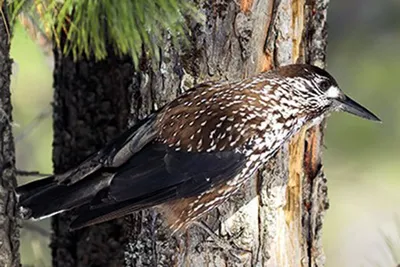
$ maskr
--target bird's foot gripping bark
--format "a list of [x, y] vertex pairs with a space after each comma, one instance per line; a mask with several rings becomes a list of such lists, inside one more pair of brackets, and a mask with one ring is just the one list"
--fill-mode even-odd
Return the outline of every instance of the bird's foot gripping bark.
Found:
[[240, 248], [236, 245], [233, 241], [238, 238], [243, 234], [244, 228], [233, 234], [221, 235], [223, 234], [216, 234], [208, 225], [201, 221], [198, 223], [197, 221], [192, 223], [205, 231], [209, 236], [212, 240], [199, 244], [199, 248], [203, 248], [207, 247], [209, 248], [220, 249], [226, 256], [230, 258], [234, 261], [240, 263], [244, 255], [250, 253], [250, 251]]

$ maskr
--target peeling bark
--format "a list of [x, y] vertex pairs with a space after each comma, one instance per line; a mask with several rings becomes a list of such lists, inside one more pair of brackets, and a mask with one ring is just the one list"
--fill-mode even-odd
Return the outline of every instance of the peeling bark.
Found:
[[2, 0], [0, 8], [0, 266], [12, 267], [20, 266], [19, 247], [19, 221], [16, 217], [16, 199], [13, 190], [16, 186], [15, 171], [15, 150], [12, 132], [12, 110], [10, 90], [10, 81], [12, 61], [10, 58], [10, 44], [11, 34], [6, 11], [6, 3]]
[[[175, 49], [166, 35], [164, 48], [160, 49], [161, 62], [155, 70], [151, 61], [143, 57], [139, 69], [131, 74], [132, 67], [125, 61], [112, 58], [96, 63], [89, 60], [73, 63], [71, 58], [56, 54], [55, 85], [55, 134], [54, 153], [55, 171], [61, 172], [76, 164], [124, 128], [126, 123], [133, 124], [195, 84], [206, 80], [241, 79], [280, 65], [298, 62], [306, 62], [323, 66], [325, 58], [326, 38], [326, 16], [327, 0], [238, 0], [198, 0], [198, 6], [207, 19], [204, 25], [193, 22], [189, 23], [192, 33], [189, 47], [182, 50]], [[53, 258], [54, 266], [121, 266], [122, 262], [127, 266], [324, 266], [324, 259], [321, 242], [321, 230], [324, 211], [327, 207], [326, 190], [326, 180], [322, 171], [321, 150], [323, 126], [318, 126], [308, 130], [304, 129], [271, 160], [266, 164], [264, 168], [227, 202], [204, 218], [205, 222], [220, 235], [233, 237], [234, 245], [249, 252], [241, 254], [235, 262], [225, 253], [211, 244], [212, 240], [199, 228], [193, 227], [180, 236], [171, 237], [169, 230], [164, 228], [159, 214], [154, 210], [140, 211], [115, 223], [108, 223], [71, 233], [66, 230], [67, 216], [54, 220]]]

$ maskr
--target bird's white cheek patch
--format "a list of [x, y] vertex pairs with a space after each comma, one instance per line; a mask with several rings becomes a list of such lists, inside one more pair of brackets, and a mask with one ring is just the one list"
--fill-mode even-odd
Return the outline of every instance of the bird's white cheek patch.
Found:
[[339, 98], [341, 94], [341, 92], [339, 88], [335, 86], [331, 86], [326, 92], [326, 96], [329, 98]]

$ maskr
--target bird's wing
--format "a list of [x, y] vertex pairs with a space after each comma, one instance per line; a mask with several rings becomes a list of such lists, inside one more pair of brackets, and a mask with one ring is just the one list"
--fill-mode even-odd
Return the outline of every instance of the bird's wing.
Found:
[[[73, 184], [83, 179], [102, 168], [115, 168], [120, 166], [130, 159], [130, 157], [141, 150], [146, 145], [156, 138], [160, 129], [157, 120], [163, 112], [164, 107], [158, 112], [154, 113], [145, 119], [139, 122], [127, 130], [99, 151], [93, 154], [77, 167], [63, 174], [57, 175], [54, 178], [61, 184], [68, 185]], [[219, 83], [215, 82], [205, 82], [194, 87], [186, 91], [185, 95], [189, 95], [195, 91], [203, 91]], [[169, 104], [169, 107], [180, 104], [179, 98]]]
[[134, 154], [139, 151], [156, 137], [157, 133], [156, 126], [156, 114], [154, 114], [139, 122], [124, 132], [118, 137], [105, 146], [105, 147], [92, 155], [78, 166], [65, 173], [56, 176], [55, 179], [60, 183], [67, 185], [73, 184], [83, 179], [102, 168], [113, 167], [118, 167], [125, 163]]
[[92, 202], [80, 211], [76, 220], [72, 225], [73, 228], [79, 228], [91, 224], [119, 217], [137, 210], [157, 205], [167, 201], [193, 196], [202, 193], [227, 181], [239, 173], [245, 164], [245, 156], [241, 153], [233, 151], [228, 151], [208, 153], [193, 153], [178, 151], [160, 143], [152, 143], [143, 148], [140, 153], [133, 155], [130, 160], [118, 169], [109, 187], [99, 192]]

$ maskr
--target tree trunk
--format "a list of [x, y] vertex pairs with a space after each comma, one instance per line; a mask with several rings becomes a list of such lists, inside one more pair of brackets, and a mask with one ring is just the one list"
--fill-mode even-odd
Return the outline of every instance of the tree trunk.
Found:
[[[132, 80], [133, 72], [133, 65], [131, 59], [121, 59], [111, 54], [106, 60], [96, 62], [92, 60], [81, 60], [75, 63], [71, 56], [64, 57], [56, 48], [54, 52], [55, 58], [54, 83], [55, 90], [54, 97], [54, 136], [53, 151], [54, 173], [61, 173], [78, 164], [90, 154], [98, 150], [111, 139], [126, 128], [130, 106], [130, 94], [127, 89]], [[123, 259], [123, 249], [121, 245], [125, 243], [121, 225], [117, 223], [108, 223], [72, 232], [67, 229], [70, 219], [67, 215], [62, 215], [52, 220], [52, 225], [54, 232], [51, 243], [54, 266], [121, 266]]]
[[[55, 129], [54, 160], [56, 172], [62, 172], [76, 164], [124, 128], [127, 121], [132, 124], [174, 98], [180, 93], [195, 84], [206, 80], [241, 79], [276, 66], [298, 62], [305, 62], [324, 67], [326, 40], [326, 10], [328, 0], [242, 0], [238, 1], [222, 0], [203, 0], [198, 4], [206, 19], [204, 26], [194, 22], [189, 23], [192, 33], [189, 47], [181, 51], [173, 47], [167, 35], [165, 45], [161, 50], [161, 62], [155, 71], [150, 60], [142, 59], [139, 70], [134, 73], [129, 60], [119, 60], [112, 56], [100, 63], [84, 60], [74, 63], [70, 57], [65, 57], [56, 52], [54, 124]], [[324, 266], [324, 258], [321, 242], [321, 232], [323, 215], [327, 205], [325, 179], [320, 158], [323, 126], [318, 126], [307, 131], [303, 130], [288, 144], [247, 184], [231, 200], [209, 214], [204, 219], [208, 225], [222, 235], [234, 236], [233, 241], [239, 248], [249, 251], [234, 261], [222, 251], [210, 244], [208, 235], [194, 226], [181, 236], [171, 237], [168, 229], [163, 228], [158, 214], [153, 210], [139, 212], [115, 223], [108, 223], [71, 233], [66, 230], [67, 216], [63, 216], [53, 221], [54, 235], [52, 246], [55, 266], [121, 266], [124, 260], [126, 266]]]
[[12, 110], [10, 90], [10, 81], [12, 61], [10, 58], [10, 48], [11, 32], [9, 27], [5, 1], [0, 1], [0, 266], [10, 267], [20, 266], [19, 247], [19, 221], [16, 217], [16, 199], [13, 190], [16, 185], [15, 172], [15, 151], [12, 130]]

